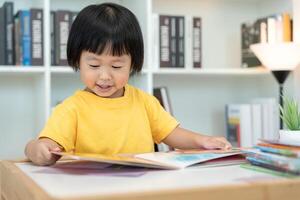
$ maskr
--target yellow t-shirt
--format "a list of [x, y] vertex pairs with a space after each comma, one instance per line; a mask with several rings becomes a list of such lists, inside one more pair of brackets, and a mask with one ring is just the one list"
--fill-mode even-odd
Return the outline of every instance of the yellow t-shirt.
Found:
[[124, 96], [117, 98], [103, 98], [89, 92], [79, 90], [72, 96], [65, 100], [55, 108], [46, 125], [38, 137], [46, 137], [55, 141], [63, 147], [67, 151], [73, 151], [83, 153], [100, 153], [105, 154], [128, 153], [139, 153], [150, 152], [154, 151], [153, 142], [159, 143], [174, 129], [178, 126], [178, 122], [168, 113], [166, 112], [155, 97], [146, 93], [141, 90], [126, 84]]

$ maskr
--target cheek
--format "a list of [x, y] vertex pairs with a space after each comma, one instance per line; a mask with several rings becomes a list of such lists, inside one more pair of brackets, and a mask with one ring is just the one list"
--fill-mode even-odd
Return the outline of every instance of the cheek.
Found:
[[124, 85], [128, 82], [129, 78], [129, 75], [121, 75], [119, 76], [118, 77], [118, 83]]
[[94, 83], [96, 79], [96, 73], [92, 73], [89, 71], [83, 70], [85, 71], [81, 71], [80, 73], [80, 77], [83, 83], [86, 83], [84, 84], [89, 85], [94, 84]]

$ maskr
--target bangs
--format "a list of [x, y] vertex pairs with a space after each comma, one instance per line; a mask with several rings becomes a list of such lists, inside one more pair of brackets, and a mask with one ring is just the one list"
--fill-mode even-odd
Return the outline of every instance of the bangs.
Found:
[[125, 54], [128, 55], [130, 55], [130, 48], [129, 46], [124, 39], [115, 37], [116, 38], [108, 38], [108, 39], [100, 37], [93, 37], [85, 43], [86, 46], [82, 48], [85, 50], [91, 52], [95, 54], [101, 55], [102, 54], [106, 54], [114, 56], [121, 56]]

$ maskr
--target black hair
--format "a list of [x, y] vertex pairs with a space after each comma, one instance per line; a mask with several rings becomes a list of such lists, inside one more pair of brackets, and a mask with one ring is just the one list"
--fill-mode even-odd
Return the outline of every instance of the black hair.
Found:
[[97, 5], [90, 5], [81, 10], [78, 14], [71, 27], [67, 44], [67, 53], [68, 63], [75, 71], [79, 71], [79, 64], [82, 51], [88, 51], [99, 55], [108, 50], [111, 55], [116, 56], [120, 56], [124, 54], [127, 54], [131, 56], [131, 75], [141, 71], [144, 58], [144, 47], [142, 33], [137, 19], [133, 13], [125, 7], [112, 3], [104, 3]]

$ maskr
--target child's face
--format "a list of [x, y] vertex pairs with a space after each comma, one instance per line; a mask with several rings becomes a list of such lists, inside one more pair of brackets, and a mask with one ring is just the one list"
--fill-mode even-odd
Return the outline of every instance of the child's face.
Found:
[[80, 62], [80, 76], [83, 83], [87, 86], [87, 90], [101, 97], [114, 98], [123, 96], [124, 91], [124, 87], [127, 83], [129, 78], [131, 65], [131, 59], [130, 55], [114, 56], [104, 53], [100, 55], [95, 54], [87, 51], [83, 51], [81, 55]]

